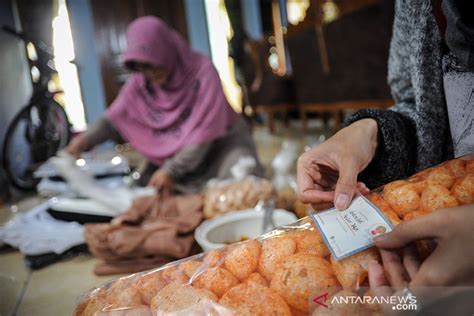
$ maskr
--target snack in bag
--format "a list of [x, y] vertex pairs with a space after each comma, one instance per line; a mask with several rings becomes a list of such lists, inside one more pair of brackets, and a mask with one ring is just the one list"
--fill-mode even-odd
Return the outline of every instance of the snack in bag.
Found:
[[[333, 258], [310, 218], [306, 217], [292, 224], [280, 227], [253, 240], [248, 240], [174, 262], [154, 270], [142, 272], [121, 278], [83, 295], [73, 315], [295, 315], [377, 315], [381, 312], [375, 304], [330, 305], [331, 298], [357, 295], [356, 290], [367, 284], [369, 261], [380, 260], [377, 249], [372, 247], [347, 258], [337, 261]], [[428, 214], [439, 208], [473, 203], [474, 197], [474, 156], [469, 156], [450, 161], [416, 174], [405, 180], [395, 181], [370, 193], [368, 197], [386, 216], [394, 225]], [[328, 308], [316, 304], [314, 298], [323, 293], [328, 295]], [[431, 250], [429, 242], [421, 241], [417, 245], [422, 255], [427, 256]], [[371, 295], [369, 290], [364, 295]]]
[[268, 201], [274, 193], [273, 187], [270, 181], [253, 176], [248, 176], [239, 181], [225, 182], [212, 185], [208, 187], [204, 195], [204, 207], [203, 211], [205, 218], [212, 218], [230, 211], [234, 211], [247, 209], [255, 207], [259, 201]]

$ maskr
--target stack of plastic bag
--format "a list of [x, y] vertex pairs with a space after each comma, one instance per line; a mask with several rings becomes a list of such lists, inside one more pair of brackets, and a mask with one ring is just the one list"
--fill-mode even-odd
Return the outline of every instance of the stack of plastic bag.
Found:
[[[134, 198], [145, 195], [151, 195], [156, 192], [151, 188], [131, 188], [124, 182], [123, 177], [115, 177], [98, 180], [94, 177], [99, 174], [114, 173], [129, 167], [124, 159], [117, 156], [113, 158], [111, 162], [91, 162], [78, 165], [77, 160], [66, 153], [62, 152], [56, 157], [50, 158], [48, 162], [49, 170], [54, 169], [54, 172], [66, 181], [63, 185], [67, 194], [59, 196], [58, 201], [55, 206], [55, 210], [60, 210], [64, 205], [64, 210], [70, 212], [76, 210], [81, 213], [84, 209], [84, 199], [87, 199], [87, 207], [89, 213], [96, 209], [105, 210], [109, 214], [113, 216], [119, 215], [126, 211], [131, 205]], [[46, 174], [43, 169], [39, 174]]]
[[47, 253], [51, 253], [60, 254], [73, 247], [84, 243], [83, 226], [75, 222], [65, 222], [54, 219], [47, 211], [56, 201], [52, 199], [40, 205], [25, 213], [17, 214], [14, 218], [4, 226], [0, 228], [0, 241], [13, 247], [18, 248], [24, 255], [41, 255]]

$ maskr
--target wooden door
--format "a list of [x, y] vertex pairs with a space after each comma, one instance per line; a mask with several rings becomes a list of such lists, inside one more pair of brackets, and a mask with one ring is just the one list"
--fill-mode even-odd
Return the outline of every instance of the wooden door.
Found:
[[128, 79], [129, 73], [122, 63], [122, 55], [126, 48], [126, 31], [128, 24], [138, 17], [146, 15], [154, 15], [161, 18], [180, 33], [185, 38], [187, 38], [187, 32], [184, 5], [183, 0], [92, 0], [91, 4], [94, 20], [96, 43], [99, 57], [107, 104], [108, 107], [115, 98], [124, 82]]

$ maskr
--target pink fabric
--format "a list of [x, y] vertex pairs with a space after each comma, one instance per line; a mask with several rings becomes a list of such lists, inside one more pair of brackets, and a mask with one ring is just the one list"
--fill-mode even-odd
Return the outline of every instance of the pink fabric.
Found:
[[128, 47], [124, 58], [125, 62], [134, 61], [162, 66], [170, 69], [170, 76], [166, 85], [160, 86], [148, 82], [141, 73], [135, 73], [125, 84], [106, 114], [112, 124], [126, 141], [153, 163], [160, 165], [167, 159], [188, 145], [201, 144], [223, 136], [238, 116], [229, 105], [224, 95], [219, 76], [209, 58], [192, 50], [176, 31], [171, 29], [157, 17], [147, 16], [139, 18], [130, 24], [127, 31]]

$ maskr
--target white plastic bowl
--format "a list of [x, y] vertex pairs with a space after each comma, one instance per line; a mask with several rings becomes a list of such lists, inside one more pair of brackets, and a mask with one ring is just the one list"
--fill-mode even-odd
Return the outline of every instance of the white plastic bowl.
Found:
[[[228, 244], [240, 241], [243, 239], [250, 239], [255, 238], [262, 234], [263, 216], [265, 212], [258, 212], [252, 209], [246, 210], [229, 212], [216, 218], [204, 221], [195, 231], [195, 239], [204, 251], [220, 248]], [[273, 221], [276, 226], [288, 224], [296, 221], [297, 217], [292, 213], [282, 209], [275, 209], [273, 215]]]

